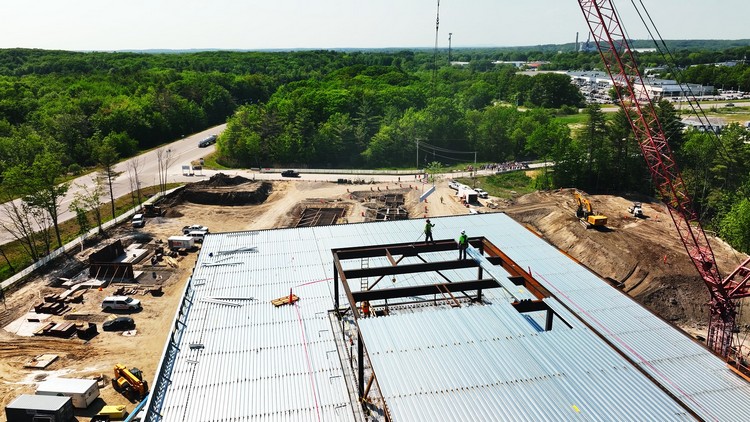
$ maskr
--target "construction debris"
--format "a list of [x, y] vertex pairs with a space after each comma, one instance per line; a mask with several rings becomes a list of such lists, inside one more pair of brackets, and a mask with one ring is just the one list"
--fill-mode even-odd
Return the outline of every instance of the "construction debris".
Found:
[[59, 356], [55, 354], [43, 354], [34, 357], [23, 364], [24, 368], [40, 369], [44, 369], [56, 360]]

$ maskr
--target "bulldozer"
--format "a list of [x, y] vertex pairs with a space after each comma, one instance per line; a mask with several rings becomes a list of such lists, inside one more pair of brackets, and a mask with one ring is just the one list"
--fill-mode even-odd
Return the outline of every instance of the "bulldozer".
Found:
[[143, 376], [142, 371], [137, 368], [128, 369], [123, 364], [116, 364], [114, 367], [114, 376], [112, 379], [112, 384], [114, 389], [125, 396], [130, 402], [135, 402], [143, 399], [148, 394], [148, 387], [147, 382], [143, 380]]
[[577, 207], [575, 215], [586, 228], [605, 228], [608, 220], [606, 216], [595, 213], [589, 200], [584, 197], [578, 192], [574, 192], [574, 197], [576, 201]]

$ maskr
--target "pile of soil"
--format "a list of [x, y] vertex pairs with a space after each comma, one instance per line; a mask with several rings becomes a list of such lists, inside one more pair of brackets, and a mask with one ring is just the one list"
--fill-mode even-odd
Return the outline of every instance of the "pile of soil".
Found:
[[[688, 256], [664, 204], [645, 198], [626, 198], [608, 195], [585, 195], [591, 202], [595, 212], [608, 216], [608, 228], [604, 230], [586, 229], [575, 216], [576, 205], [572, 188], [550, 192], [537, 192], [517, 198], [513, 203], [502, 208], [509, 216], [539, 232], [546, 240], [625, 292], [665, 319], [696, 332], [704, 330], [708, 321], [708, 290]], [[709, 237], [720, 270], [725, 274], [734, 269], [745, 257], [717, 238]], [[645, 218], [635, 218], [626, 209], [636, 200], [643, 203]], [[739, 325], [744, 326], [750, 323], [750, 313], [741, 311]]]
[[240, 176], [236, 176], [232, 177], [222, 173], [213, 176], [208, 180], [189, 184], [184, 188], [179, 195], [179, 200], [198, 204], [209, 205], [235, 206], [254, 205], [262, 204], [272, 192], [273, 186], [271, 182], [256, 182]]

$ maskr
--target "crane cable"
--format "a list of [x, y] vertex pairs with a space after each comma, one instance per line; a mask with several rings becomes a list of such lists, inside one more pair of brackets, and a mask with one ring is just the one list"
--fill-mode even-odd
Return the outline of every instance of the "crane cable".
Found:
[[[684, 88], [681, 79], [681, 73], [677, 67], [673, 65], [676, 61], [668, 46], [662, 37], [649, 12], [641, 0], [639, 2], [650, 23], [657, 35], [659, 42], [654, 36], [634, 0], [630, 0], [639, 16], [660, 55], [667, 66], [668, 70], [676, 76], [676, 81], [684, 93], [686, 87], [690, 96], [686, 98], [691, 109], [698, 119], [701, 124], [708, 127], [712, 127], [711, 123], [703, 109], [697, 101], [693, 101], [695, 97], [689, 84], [685, 84]], [[710, 130], [711, 133], [709, 137], [723, 154], [725, 157], [729, 157], [728, 152], [715, 130]], [[739, 302], [737, 320], [741, 320], [744, 298], [740, 298]], [[745, 335], [745, 339], [740, 339], [740, 333], [736, 333], [738, 344], [745, 344], [748, 334]], [[741, 262], [734, 248], [731, 248], [734, 256], [738, 263]], [[722, 187], [726, 188], [727, 176]], [[704, 183], [704, 190], [706, 188]]]
[[[681, 76], [681, 73], [677, 67], [672, 64], [677, 62], [672, 53], [660, 33], [649, 13], [642, 0], [639, 0], [641, 7], [648, 18], [650, 25], [646, 22], [641, 11], [636, 4], [634, 0], [630, 1], [638, 14], [658, 52], [667, 66], [669, 71], [677, 76]], [[705, 126], [712, 126], [708, 117], [703, 109], [697, 101], [693, 101], [695, 97], [689, 84], [683, 84], [680, 79], [676, 79], [677, 83], [681, 90], [690, 94], [690, 96], [686, 98], [691, 109], [699, 120], [699, 122]], [[724, 153], [728, 158], [728, 154], [718, 135], [715, 131], [711, 130], [711, 137], [717, 145]], [[651, 26], [657, 36], [656, 38], [652, 32]]]

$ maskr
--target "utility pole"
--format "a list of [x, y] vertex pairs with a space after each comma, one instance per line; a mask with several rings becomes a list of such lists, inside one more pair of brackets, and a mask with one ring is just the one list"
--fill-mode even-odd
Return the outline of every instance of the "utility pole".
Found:
[[448, 53], [448, 58], [449, 66], [452, 60], [451, 50], [452, 44], [452, 33], [449, 33], [448, 42], [449, 40]]
[[416, 143], [416, 168], [417, 172], [419, 168], [419, 157], [418, 159], [419, 153], [419, 141], [417, 138]]

